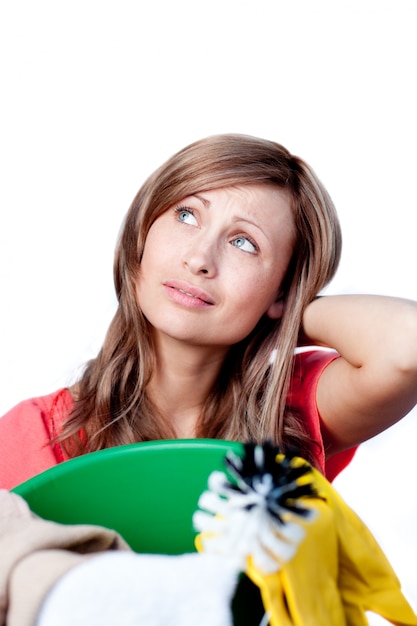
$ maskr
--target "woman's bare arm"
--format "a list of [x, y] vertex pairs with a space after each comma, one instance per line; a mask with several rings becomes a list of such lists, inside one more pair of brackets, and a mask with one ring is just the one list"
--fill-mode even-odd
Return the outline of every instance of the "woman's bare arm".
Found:
[[303, 322], [303, 331], [311, 343], [333, 347], [342, 355], [325, 369], [318, 384], [317, 395], [318, 408], [323, 421], [325, 445], [329, 456], [339, 451], [370, 438], [392, 425], [408, 413], [417, 402], [417, 302], [398, 298], [369, 295], [324, 296], [312, 302], [306, 309]]

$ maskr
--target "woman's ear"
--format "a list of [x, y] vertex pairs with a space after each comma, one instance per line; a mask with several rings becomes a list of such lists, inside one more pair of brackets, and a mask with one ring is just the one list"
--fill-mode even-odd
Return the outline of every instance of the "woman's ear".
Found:
[[272, 319], [281, 319], [283, 314], [284, 306], [284, 302], [281, 298], [273, 303], [269, 306], [266, 312], [267, 317], [271, 318]]

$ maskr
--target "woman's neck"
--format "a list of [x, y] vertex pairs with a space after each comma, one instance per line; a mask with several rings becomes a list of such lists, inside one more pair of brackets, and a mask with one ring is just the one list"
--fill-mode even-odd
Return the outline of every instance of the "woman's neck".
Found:
[[152, 401], [163, 415], [167, 416], [179, 438], [190, 438], [195, 436], [195, 428], [203, 406], [219, 374], [227, 352], [227, 348], [217, 349], [186, 345], [169, 339], [158, 339], [156, 347], [157, 361], [148, 390]]

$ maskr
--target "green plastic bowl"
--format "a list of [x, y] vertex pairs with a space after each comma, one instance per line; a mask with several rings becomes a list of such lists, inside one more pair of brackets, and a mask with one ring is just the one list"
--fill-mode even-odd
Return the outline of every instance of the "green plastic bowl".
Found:
[[13, 490], [27, 501], [31, 509], [42, 518], [66, 524], [91, 524], [104, 526], [118, 531], [136, 552], [173, 555], [194, 552], [195, 532], [191, 521], [200, 495], [206, 488], [208, 477], [213, 470], [224, 470], [223, 460], [227, 451], [232, 450], [237, 454], [242, 454], [242, 443], [203, 439], [147, 442], [122, 446], [88, 454], [58, 465], [30, 479]]

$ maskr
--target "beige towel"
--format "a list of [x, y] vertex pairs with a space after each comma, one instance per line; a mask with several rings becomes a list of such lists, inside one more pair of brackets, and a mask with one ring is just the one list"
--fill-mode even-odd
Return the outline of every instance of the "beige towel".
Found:
[[83, 525], [75, 525], [67, 526], [44, 520], [34, 515], [21, 497], [5, 490], [0, 490], [0, 626], [33, 626], [42, 601], [50, 589], [61, 576], [70, 569], [93, 555], [109, 550], [131, 550], [125, 541], [114, 531], [95, 526]]

